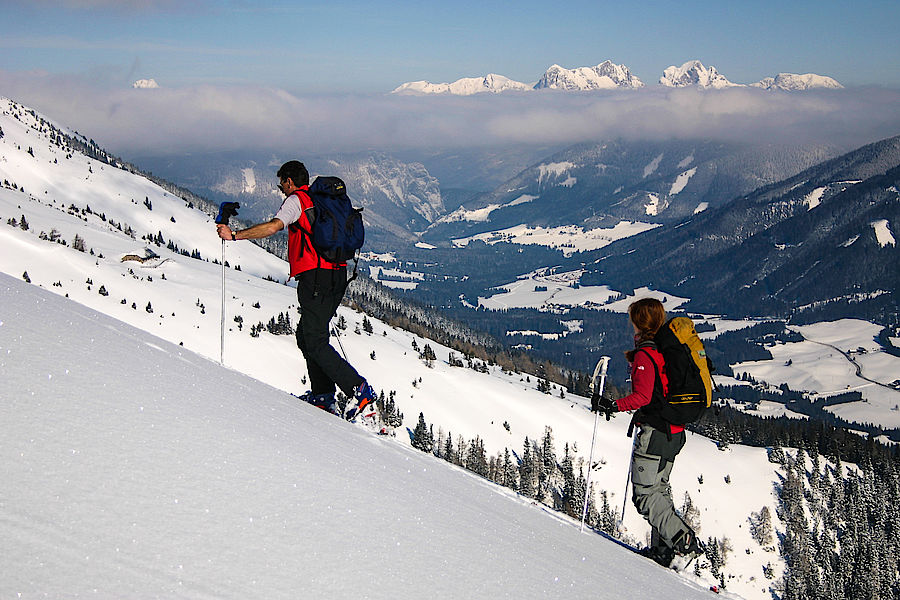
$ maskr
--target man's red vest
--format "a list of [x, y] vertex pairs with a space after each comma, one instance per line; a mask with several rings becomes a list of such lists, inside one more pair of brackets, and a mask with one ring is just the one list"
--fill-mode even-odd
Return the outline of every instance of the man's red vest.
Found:
[[303, 185], [294, 194], [298, 197], [301, 207], [301, 216], [298, 221], [288, 225], [288, 256], [290, 268], [290, 277], [294, 277], [309, 270], [318, 268], [329, 269], [337, 269], [346, 267], [346, 263], [332, 263], [320, 257], [312, 245], [310, 233], [311, 227], [306, 211], [313, 206], [312, 201], [307, 192], [309, 185]]

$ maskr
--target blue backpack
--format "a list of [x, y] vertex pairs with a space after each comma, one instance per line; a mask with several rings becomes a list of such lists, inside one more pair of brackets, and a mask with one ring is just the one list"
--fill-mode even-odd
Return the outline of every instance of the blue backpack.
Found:
[[315, 210], [309, 234], [312, 245], [321, 258], [333, 263], [343, 263], [350, 259], [355, 259], [356, 254], [363, 245], [365, 236], [362, 215], [362, 208], [354, 208], [347, 194], [344, 182], [339, 177], [318, 176], [307, 189]]

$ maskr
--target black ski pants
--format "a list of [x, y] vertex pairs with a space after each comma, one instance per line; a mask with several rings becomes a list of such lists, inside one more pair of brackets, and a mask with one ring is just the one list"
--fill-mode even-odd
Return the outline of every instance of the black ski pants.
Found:
[[334, 393], [336, 385], [347, 397], [353, 397], [354, 389], [365, 380], [358, 373], [329, 343], [329, 332], [330, 322], [336, 313], [347, 287], [347, 277], [346, 268], [336, 269], [314, 269], [304, 272], [297, 276], [297, 291], [301, 314], [296, 333], [297, 344], [302, 353], [307, 364], [311, 392], [316, 395]]

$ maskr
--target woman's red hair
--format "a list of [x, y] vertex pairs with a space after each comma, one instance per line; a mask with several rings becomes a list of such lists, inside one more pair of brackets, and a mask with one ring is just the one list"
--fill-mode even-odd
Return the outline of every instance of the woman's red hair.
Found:
[[[644, 298], [636, 301], [631, 304], [628, 309], [629, 318], [638, 330], [636, 341], [639, 343], [653, 339], [656, 334], [665, 322], [666, 318], [665, 310], [662, 303], [658, 300], [654, 298]], [[629, 362], [633, 361], [634, 351], [625, 352]]]
[[632, 303], [629, 307], [628, 311], [631, 322], [635, 325], [638, 330], [641, 341], [652, 339], [665, 322], [666, 318], [665, 310], [662, 303], [658, 300], [654, 298], [643, 298]]

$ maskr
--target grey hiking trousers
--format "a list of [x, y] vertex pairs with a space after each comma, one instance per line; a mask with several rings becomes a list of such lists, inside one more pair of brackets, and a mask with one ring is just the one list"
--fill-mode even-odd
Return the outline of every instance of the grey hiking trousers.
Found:
[[647, 424], [643, 424], [636, 428], [632, 465], [632, 500], [637, 510], [651, 525], [651, 547], [672, 547], [674, 541], [690, 530], [674, 508], [669, 485], [669, 479], [675, 458], [685, 444], [686, 437], [684, 431], [669, 435]]

